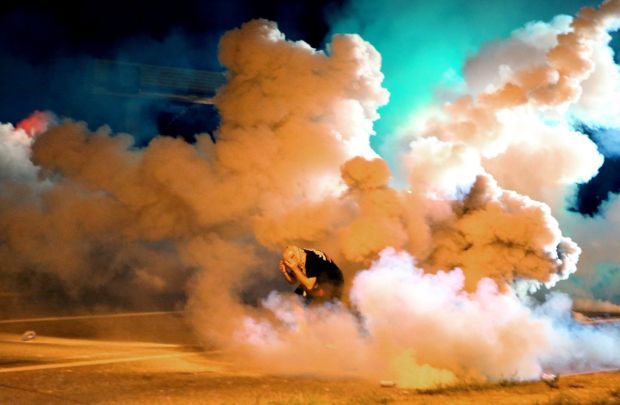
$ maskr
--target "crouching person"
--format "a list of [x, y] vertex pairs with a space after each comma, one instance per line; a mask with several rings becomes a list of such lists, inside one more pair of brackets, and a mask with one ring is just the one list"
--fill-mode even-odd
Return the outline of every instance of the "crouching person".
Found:
[[307, 249], [303, 249], [296, 246], [288, 246], [283, 250], [282, 258], [279, 264], [279, 269], [286, 281], [290, 284], [300, 283], [295, 292], [304, 297], [307, 303], [321, 303], [335, 299], [339, 300], [341, 299], [344, 282], [343, 274], [336, 264], [324, 253], [317, 250]]

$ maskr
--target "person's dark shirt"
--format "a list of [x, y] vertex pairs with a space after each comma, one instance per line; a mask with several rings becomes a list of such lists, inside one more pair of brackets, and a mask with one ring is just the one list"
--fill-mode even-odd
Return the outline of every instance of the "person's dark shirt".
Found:
[[[309, 249], [304, 249], [306, 254], [305, 267], [305, 273], [308, 278], [316, 277], [318, 287], [324, 291], [324, 296], [320, 297], [320, 301], [327, 301], [335, 298], [340, 299], [344, 282], [344, 278], [342, 273], [338, 266], [322, 252]], [[301, 285], [295, 290], [295, 294], [304, 295], [304, 290]], [[313, 299], [318, 297], [312, 297]]]

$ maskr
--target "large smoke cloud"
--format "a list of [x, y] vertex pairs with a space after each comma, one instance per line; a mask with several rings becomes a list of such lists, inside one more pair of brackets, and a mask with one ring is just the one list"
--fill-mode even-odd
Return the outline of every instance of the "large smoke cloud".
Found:
[[620, 360], [614, 348], [620, 338], [618, 327], [599, 328], [576, 324], [570, 317], [571, 300], [565, 295], [554, 295], [543, 305], [527, 306], [514, 295], [501, 293], [491, 279], [482, 279], [471, 293], [464, 290], [466, 275], [459, 269], [430, 275], [417, 267], [409, 254], [386, 249], [369, 269], [357, 274], [351, 293], [351, 300], [364, 319], [360, 322], [346, 309], [340, 306], [331, 307], [305, 308], [295, 301], [273, 293], [262, 303], [278, 321], [274, 323], [270, 318], [246, 317], [242, 328], [234, 337], [235, 346], [245, 358], [270, 371], [354, 375], [377, 379], [393, 379], [403, 386], [418, 387], [462, 381], [532, 379], [549, 370], [562, 373], [617, 366]]
[[[506, 0], [499, 2], [488, 0], [469, 1], [455, 0], [445, 0], [438, 2], [404, 2], [400, 0], [386, 0], [379, 2], [372, 0], [350, 0], [339, 10], [332, 13], [332, 32], [355, 32], [373, 44], [383, 56], [384, 61], [382, 69], [386, 76], [385, 85], [391, 93], [392, 102], [381, 110], [382, 119], [376, 124], [380, 135], [373, 139], [373, 144], [391, 165], [396, 166], [395, 156], [403, 150], [393, 147], [394, 135], [406, 122], [406, 116], [413, 111], [422, 112], [435, 97], [444, 100], [451, 98], [463, 84], [461, 70], [467, 58], [476, 53], [485, 44], [510, 35], [510, 31], [532, 20], [547, 20], [558, 14], [574, 15], [583, 5], [599, 5], [599, 0]], [[529, 59], [533, 56], [529, 49], [510, 47], [515, 59], [524, 58]], [[490, 83], [491, 71], [488, 77], [481, 76], [478, 84], [483, 87]]]
[[[617, 330], [572, 332], [567, 298], [554, 297], [543, 307], [525, 305], [526, 293], [546, 284], [549, 288], [575, 271], [581, 249], [562, 232], [551, 211], [560, 208], [568, 186], [591, 177], [603, 161], [594, 144], [568, 125], [571, 115], [585, 117], [594, 106], [583, 98], [598, 88], [592, 81], [609, 77], [595, 72], [611, 67], [605, 50], [619, 2], [606, 2], [599, 10], [584, 9], [576, 19], [532, 26], [516, 34], [518, 51], [532, 59], [505, 60], [501, 51], [486, 51], [470, 64], [471, 92], [443, 106], [433, 108], [405, 135], [412, 145], [404, 155], [407, 187], [392, 187], [389, 166], [369, 147], [378, 108], [388, 102], [377, 51], [357, 35], [335, 35], [325, 51], [316, 50], [303, 42], [289, 42], [272, 22], [257, 19], [227, 33], [220, 42], [220, 61], [228, 70], [228, 81], [215, 98], [222, 118], [215, 145], [207, 133], [196, 137], [195, 145], [167, 137], [155, 137], [146, 148], [135, 148], [131, 135], [113, 134], [106, 127], [91, 132], [85, 124], [65, 120], [33, 138], [7, 124], [0, 131], [2, 165], [10, 169], [0, 179], [0, 189], [21, 185], [20, 191], [0, 193], [0, 259], [3, 281], [36, 290], [35, 280], [52, 280], [70, 301], [86, 303], [93, 294], [106, 304], [131, 305], [188, 290], [187, 309], [198, 331], [208, 343], [218, 343], [254, 363], [287, 372], [346, 373], [368, 377], [392, 376], [407, 385], [421, 386], [458, 379], [535, 378], [545, 367], [563, 371], [619, 364], [620, 358], [606, 359], [593, 348], [582, 359], [571, 355], [580, 337], [591, 348], [618, 341]], [[286, 288], [275, 268], [280, 250], [291, 242], [325, 250], [344, 268], [348, 294], [343, 304], [308, 309], [289, 296], [272, 291]], [[487, 86], [480, 85], [480, 75], [491, 76]]]

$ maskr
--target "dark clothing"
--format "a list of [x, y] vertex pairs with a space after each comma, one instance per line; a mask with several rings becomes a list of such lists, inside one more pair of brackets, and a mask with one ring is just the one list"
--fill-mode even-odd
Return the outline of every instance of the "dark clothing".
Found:
[[309, 249], [304, 249], [306, 254], [305, 267], [305, 273], [308, 278], [316, 277], [318, 286], [325, 292], [324, 296], [320, 297], [307, 297], [302, 286], [299, 286], [295, 291], [295, 293], [317, 301], [322, 302], [341, 298], [344, 282], [344, 278], [342, 273], [338, 266], [322, 252]]

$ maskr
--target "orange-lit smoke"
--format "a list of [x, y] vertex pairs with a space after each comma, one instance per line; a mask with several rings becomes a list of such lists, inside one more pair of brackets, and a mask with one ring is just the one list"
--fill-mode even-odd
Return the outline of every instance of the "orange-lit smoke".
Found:
[[[389, 166], [371, 149], [369, 140], [381, 106], [388, 102], [388, 92], [383, 88], [380, 53], [357, 35], [335, 35], [325, 51], [315, 50], [304, 42], [289, 42], [271, 21], [255, 20], [225, 34], [220, 43], [220, 60], [228, 72], [228, 82], [215, 97], [221, 120], [214, 145], [207, 134], [198, 135], [195, 144], [159, 136], [139, 150], [129, 135], [113, 135], [104, 127], [92, 132], [82, 123], [64, 121], [30, 141], [24, 129], [2, 126], [2, 156], [11, 156], [27, 177], [10, 176], [0, 187], [22, 181], [23, 189], [0, 195], [0, 257], [4, 273], [44, 275], [62, 286], [73, 300], [104, 288], [111, 299], [145, 300], [150, 292], [167, 293], [188, 289], [188, 312], [203, 340], [226, 347], [245, 361], [271, 370], [395, 378], [405, 385], [423, 386], [463, 379], [535, 378], [543, 369], [566, 370], [620, 364], [620, 357], [603, 357], [600, 349], [618, 341], [617, 331], [572, 332], [565, 297], [554, 297], [543, 308], [528, 301], [527, 292], [552, 285], [576, 271], [581, 248], [562, 233], [549, 205], [558, 210], [565, 187], [593, 176], [603, 160], [593, 143], [567, 126], [566, 114], [586, 114], [591, 106], [581, 98], [597, 89], [590, 81], [596, 74], [609, 29], [620, 2], [612, 1], [598, 10], [584, 9], [577, 18], [559, 28], [552, 25], [537, 26], [549, 39], [530, 65], [499, 64], [499, 80], [476, 92], [473, 78], [469, 93], [414, 120], [404, 136], [412, 145], [403, 155], [409, 183], [405, 189], [392, 186]], [[278, 254], [289, 243], [326, 250], [344, 270], [348, 294], [344, 304], [317, 308], [304, 306], [284, 292], [289, 288], [277, 272]], [[574, 357], [577, 336], [584, 339], [586, 357]], [[536, 34], [525, 29], [521, 34], [526, 50]], [[479, 62], [487, 68], [496, 62], [482, 53]], [[478, 74], [472, 63], [470, 75]]]

